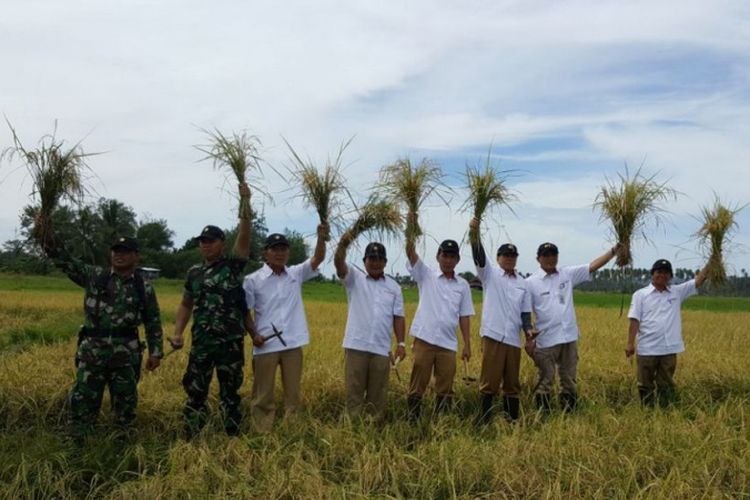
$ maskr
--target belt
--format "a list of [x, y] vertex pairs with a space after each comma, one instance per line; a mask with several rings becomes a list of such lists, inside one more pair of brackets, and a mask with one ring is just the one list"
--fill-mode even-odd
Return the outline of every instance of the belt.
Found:
[[129, 338], [138, 339], [138, 331], [137, 327], [124, 327], [122, 328], [103, 329], [101, 328], [84, 328], [83, 334], [85, 337], [100, 338], [110, 337], [125, 338]]

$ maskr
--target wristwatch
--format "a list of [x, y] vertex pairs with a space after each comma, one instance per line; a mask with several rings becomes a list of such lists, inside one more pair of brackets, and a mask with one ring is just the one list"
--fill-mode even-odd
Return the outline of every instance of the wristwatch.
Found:
[[402, 341], [403, 342], [398, 342], [397, 346], [398, 345], [400, 347], [405, 347], [406, 345], [406, 343]]

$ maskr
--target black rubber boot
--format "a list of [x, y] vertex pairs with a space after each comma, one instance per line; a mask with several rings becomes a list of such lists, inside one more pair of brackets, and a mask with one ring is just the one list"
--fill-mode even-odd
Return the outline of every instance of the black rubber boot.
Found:
[[535, 394], [535, 402], [538, 409], [545, 413], [549, 413], [551, 410], [551, 402], [549, 394]]
[[495, 395], [491, 394], [480, 394], [480, 398], [481, 408], [479, 417], [477, 421], [478, 425], [486, 425], [490, 424], [493, 418], [494, 409]]
[[643, 387], [638, 388], [640, 400], [643, 406], [652, 407], [654, 406], [655, 398], [655, 394], [653, 390]]
[[410, 423], [416, 423], [419, 419], [421, 415], [421, 410], [422, 400], [421, 396], [415, 395], [409, 395], [407, 399], [407, 418]]
[[560, 399], [560, 406], [563, 412], [568, 413], [575, 411], [577, 407], [577, 395], [573, 393], [561, 393], [559, 397]]
[[505, 396], [503, 399], [504, 408], [504, 412], [507, 420], [512, 423], [518, 420], [520, 415], [520, 402], [519, 398], [515, 397], [511, 397]]
[[451, 406], [452, 400], [451, 396], [443, 396], [437, 395], [435, 403], [435, 414], [438, 415], [446, 413], [450, 410]]

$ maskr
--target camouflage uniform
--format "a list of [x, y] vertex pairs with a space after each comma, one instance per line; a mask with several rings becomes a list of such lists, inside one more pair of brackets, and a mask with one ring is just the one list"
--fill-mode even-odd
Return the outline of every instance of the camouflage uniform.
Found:
[[223, 257], [217, 261], [194, 266], [189, 270], [185, 285], [184, 298], [193, 301], [194, 306], [192, 331], [192, 345], [187, 369], [182, 381], [188, 398], [184, 411], [185, 418], [189, 429], [194, 432], [205, 426], [207, 415], [206, 401], [214, 368], [216, 372], [220, 388], [220, 403], [227, 432], [236, 433], [241, 422], [240, 397], [238, 393], [243, 381], [244, 351], [244, 320], [247, 312], [242, 285], [243, 272], [247, 259]]
[[126, 427], [134, 420], [137, 401], [137, 387], [142, 359], [142, 346], [138, 336], [138, 324], [144, 323], [150, 356], [163, 357], [162, 329], [159, 308], [154, 289], [150, 283], [145, 280], [143, 294], [146, 304], [141, 304], [141, 296], [136, 287], [136, 279], [134, 275], [125, 278], [97, 266], [88, 265], [70, 256], [62, 248], [50, 249], [46, 251], [57, 267], [67, 274], [73, 282], [85, 289], [84, 309], [85, 319], [79, 338], [76, 381], [70, 395], [70, 410], [69, 419], [74, 434], [81, 435], [89, 430], [96, 421], [102, 401], [104, 388], [108, 385], [115, 421], [118, 426]]

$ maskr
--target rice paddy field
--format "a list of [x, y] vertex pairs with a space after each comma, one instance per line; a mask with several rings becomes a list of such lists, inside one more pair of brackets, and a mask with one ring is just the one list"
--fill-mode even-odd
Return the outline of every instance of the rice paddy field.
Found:
[[[291, 420], [279, 421], [271, 435], [252, 434], [247, 421], [239, 438], [227, 438], [217, 418], [190, 443], [182, 437], [181, 409], [185, 398], [180, 382], [187, 360], [187, 349], [168, 358], [156, 372], [142, 376], [135, 437], [125, 443], [113, 436], [106, 395], [98, 431], [80, 449], [63, 438], [66, 396], [74, 376], [75, 333], [81, 320], [82, 292], [63, 278], [0, 275], [0, 498], [172, 498], [239, 497], [276, 498], [500, 498], [507, 497], [702, 498], [750, 496], [750, 337], [750, 300], [695, 296], [684, 305], [683, 320], [687, 351], [680, 355], [676, 377], [681, 397], [671, 408], [645, 409], [638, 404], [634, 364], [623, 356], [628, 320], [619, 317], [620, 295], [579, 294], [576, 298], [579, 325], [581, 329], [579, 376], [581, 407], [575, 414], [543, 417], [532, 410], [530, 392], [536, 381], [532, 363], [525, 355], [522, 364], [522, 421], [513, 427], [498, 419], [488, 428], [478, 429], [473, 422], [478, 409], [478, 387], [463, 384], [460, 369], [455, 384], [457, 404], [453, 414], [412, 427], [405, 422], [405, 393], [410, 367], [409, 359], [398, 368], [402, 383], [392, 372], [388, 422], [349, 421], [343, 414], [343, 355], [341, 345], [346, 316], [345, 294], [338, 284], [311, 284], [304, 289], [312, 343], [306, 348], [303, 387], [305, 410]], [[156, 281], [166, 332], [170, 335], [181, 288], [179, 281]], [[478, 375], [480, 358], [477, 320], [472, 323], [474, 357], [469, 365], [472, 375]], [[248, 361], [243, 392], [244, 408], [247, 412], [252, 375]], [[417, 292], [407, 289], [407, 323], [414, 315]], [[216, 386], [211, 407], [216, 410]], [[478, 313], [482, 296], [476, 295]]]

